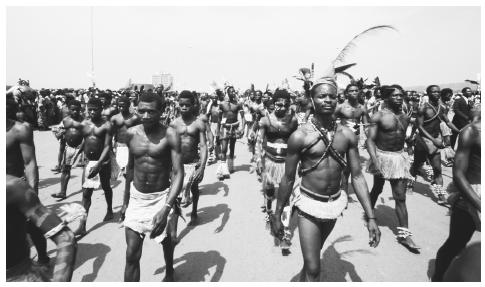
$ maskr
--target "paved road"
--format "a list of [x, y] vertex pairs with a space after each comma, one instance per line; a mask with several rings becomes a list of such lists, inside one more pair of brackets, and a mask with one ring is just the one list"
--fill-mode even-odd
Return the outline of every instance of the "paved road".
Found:
[[[194, 227], [187, 227], [186, 223], [180, 220], [178, 233], [181, 240], [175, 251], [175, 261], [176, 281], [295, 281], [301, 269], [302, 261], [297, 228], [293, 240], [292, 253], [286, 257], [282, 256], [279, 248], [274, 246], [273, 240], [265, 226], [264, 216], [260, 209], [262, 198], [259, 184], [254, 173], [250, 173], [249, 154], [245, 144], [238, 142], [236, 146], [235, 173], [228, 179], [222, 182], [215, 180], [216, 165], [208, 166], [202, 183], [199, 207], [199, 224]], [[410, 226], [417, 244], [422, 247], [421, 254], [413, 254], [397, 243], [395, 237], [397, 223], [389, 183], [385, 187], [376, 207], [376, 214], [382, 234], [380, 246], [374, 249], [368, 247], [368, 234], [362, 219], [363, 210], [353, 194], [353, 201], [338, 222], [322, 250], [322, 281], [428, 281], [433, 268], [436, 251], [447, 237], [449, 222], [448, 208], [437, 205], [426, 183], [419, 178], [416, 191], [407, 197]], [[126, 247], [124, 230], [117, 221], [101, 222], [107, 209], [102, 189], [94, 192], [87, 227], [89, 233], [79, 241], [73, 281], [123, 281]], [[60, 174], [53, 174], [50, 170], [56, 163], [58, 144], [51, 132], [34, 132], [40, 179], [40, 199], [47, 206], [55, 209], [66, 202], [81, 202], [81, 168], [73, 169], [67, 199], [59, 204], [49, 195], [60, 190]], [[141, 266], [141, 281], [161, 282], [165, 273], [162, 247], [147, 239], [144, 244]], [[121, 208], [124, 183], [118, 180], [113, 187], [114, 192], [113, 205], [115, 213]], [[445, 185], [450, 182], [451, 169], [444, 168]], [[49, 241], [48, 246], [50, 257], [55, 256], [54, 244]], [[372, 177], [365, 174], [368, 185], [372, 185]], [[471, 241], [479, 241], [479, 233], [475, 233]], [[366, 152], [362, 152], [363, 161], [368, 156]], [[190, 209], [185, 209], [183, 213], [189, 215]]]

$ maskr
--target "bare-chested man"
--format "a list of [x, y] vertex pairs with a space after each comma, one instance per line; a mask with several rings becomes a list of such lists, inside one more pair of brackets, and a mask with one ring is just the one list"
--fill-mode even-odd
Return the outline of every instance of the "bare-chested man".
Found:
[[439, 149], [445, 148], [441, 135], [440, 122], [445, 122], [449, 128], [456, 132], [459, 132], [455, 125], [449, 121], [448, 116], [444, 113], [444, 109], [440, 102], [440, 88], [436, 85], [432, 85], [427, 87], [426, 91], [429, 99], [429, 101], [423, 104], [419, 109], [416, 121], [419, 133], [416, 138], [414, 153], [414, 161], [410, 171], [412, 176], [416, 177], [418, 168], [428, 159], [432, 167], [434, 180], [431, 189], [438, 197], [438, 204], [445, 204], [445, 192], [443, 185], [441, 162], [441, 156]]
[[254, 92], [253, 100], [248, 101], [247, 105], [251, 121], [251, 125], [248, 128], [248, 146], [250, 153], [251, 151], [252, 156], [250, 161], [253, 162], [255, 159], [255, 151], [256, 139], [257, 131], [259, 127], [259, 121], [264, 114], [264, 106], [262, 102], [262, 92], [258, 90]]
[[[182, 158], [182, 162], [184, 166], [184, 183], [182, 189], [183, 196], [181, 204], [184, 208], [193, 202], [190, 225], [196, 224], [197, 216], [197, 209], [199, 197], [199, 190], [198, 185], [203, 179], [207, 157], [206, 130], [206, 123], [196, 115], [196, 99], [192, 92], [183, 90], [179, 96], [179, 104], [181, 116], [172, 122], [171, 127], [175, 129], [180, 137]], [[199, 147], [200, 149], [200, 157], [199, 154]], [[192, 198], [189, 197], [192, 193]]]
[[214, 150], [210, 154], [208, 161], [208, 164], [216, 163], [220, 153], [220, 140], [218, 130], [217, 130], [219, 118], [219, 106], [218, 102], [222, 102], [224, 98], [223, 92], [217, 92], [211, 95], [211, 99], [207, 107], [207, 112], [206, 114], [209, 119], [209, 123], [211, 132], [214, 138], [213, 141]]
[[112, 97], [111, 93], [106, 92], [102, 92], [98, 94], [98, 98], [99, 98], [102, 104], [102, 110], [101, 115], [103, 119], [109, 121], [113, 115], [117, 114], [118, 112], [116, 108], [111, 105]]
[[[18, 105], [14, 95], [16, 93], [12, 90], [6, 94], [6, 174], [25, 179], [27, 183], [31, 186], [36, 194], [38, 194], [38, 184], [39, 180], [38, 169], [35, 153], [35, 149], [33, 137], [33, 132], [30, 126], [27, 122], [23, 123], [16, 121], [16, 114], [18, 110]], [[29, 221], [26, 226], [29, 234], [36, 248], [38, 255], [38, 263], [42, 265], [48, 265], [49, 259], [47, 252], [47, 243], [40, 230], [33, 224]]]
[[127, 248], [126, 253], [126, 261], [124, 277], [124, 281], [140, 281], [140, 260], [142, 252], [143, 241], [146, 233], [158, 243], [162, 243], [163, 247], [166, 266], [166, 273], [164, 281], [174, 281], [173, 257], [176, 240], [176, 232], [173, 227], [176, 216], [169, 216], [182, 187], [184, 172], [179, 137], [173, 128], [164, 126], [160, 123], [161, 111], [164, 105], [159, 97], [151, 93], [142, 93], [139, 98], [138, 111], [142, 124], [129, 128], [126, 135], [126, 143], [129, 149], [129, 159], [126, 180], [131, 183], [125, 190], [121, 213], [125, 228]]
[[[355, 84], [352, 83], [346, 86], [344, 93], [346, 100], [344, 103], [337, 106], [335, 112], [334, 116], [338, 119], [340, 119], [340, 123], [353, 131], [357, 137], [358, 141], [360, 137], [360, 127], [361, 123], [367, 124], [368, 120], [368, 116], [367, 111], [364, 105], [360, 104], [358, 100], [360, 91], [359, 87]], [[348, 193], [348, 179], [350, 175], [350, 170], [346, 169], [348, 170], [344, 170], [344, 175], [342, 184], [342, 188]]]
[[[219, 106], [219, 119], [217, 129], [221, 143], [220, 163], [216, 173], [219, 180], [230, 177], [230, 175], [234, 170], [233, 162], [236, 139], [242, 137], [244, 132], [245, 119], [244, 118], [242, 105], [237, 102], [235, 90], [232, 86], [227, 88], [228, 100], [222, 102]], [[228, 147], [229, 145], [229, 158], [226, 164], [226, 157]], [[242, 124], [238, 121], [238, 115], [240, 115]]]
[[[265, 201], [263, 206], [268, 215], [267, 219], [268, 223], [270, 216], [273, 212], [272, 207], [272, 203], [277, 196], [275, 190], [279, 184], [285, 172], [285, 159], [287, 155], [287, 142], [289, 137], [298, 128], [298, 122], [296, 118], [289, 110], [290, 102], [290, 94], [285, 90], [278, 90], [274, 93], [273, 98], [275, 109], [272, 113], [269, 113], [260, 120], [259, 129], [259, 133], [256, 148], [256, 161], [258, 169], [262, 170], [263, 192]], [[285, 224], [283, 240], [280, 244], [282, 249], [283, 255], [288, 255], [288, 250], [290, 243], [291, 235], [289, 225], [291, 214], [289, 207], [285, 207], [283, 218]]]
[[128, 148], [126, 144], [126, 135], [128, 128], [139, 124], [140, 120], [137, 114], [133, 112], [130, 112], [130, 102], [129, 98], [125, 96], [121, 96], [117, 101], [119, 113], [111, 117], [110, 121], [112, 125], [113, 129], [114, 139], [114, 148], [117, 162], [120, 167], [122, 175], [126, 175], [126, 167], [128, 163]]
[[472, 123], [464, 127], [457, 139], [458, 142], [453, 169], [453, 181], [449, 187], [450, 195], [448, 199], [452, 205], [449, 234], [448, 238], [438, 251], [436, 256], [435, 271], [431, 281], [443, 281], [443, 277], [453, 259], [464, 249], [475, 231], [481, 231], [481, 123], [480, 108], [473, 112]]
[[406, 204], [406, 185], [407, 181], [411, 176], [409, 172], [410, 166], [408, 155], [404, 148], [406, 133], [410, 120], [409, 116], [404, 113], [402, 109], [404, 91], [400, 85], [392, 85], [382, 91], [383, 98], [385, 101], [385, 107], [373, 114], [369, 128], [367, 142], [367, 147], [370, 157], [368, 172], [374, 174], [374, 184], [370, 194], [372, 207], [374, 208], [379, 195], [382, 193], [383, 187], [386, 180], [390, 182], [395, 203], [395, 210], [399, 224], [397, 238], [399, 242], [413, 252], [417, 252], [420, 248], [415, 244], [411, 238], [412, 234], [408, 228], [408, 216]]
[[[88, 214], [91, 203], [91, 198], [94, 190], [101, 186], [104, 192], [107, 205], [107, 211], [103, 221], [107, 221], [113, 219], [112, 202], [113, 191], [110, 185], [111, 171], [111, 167], [109, 153], [111, 148], [112, 134], [112, 126], [110, 122], [103, 119], [101, 115], [102, 109], [102, 104], [100, 100], [96, 98], [91, 98], [87, 104], [88, 113], [90, 118], [83, 121], [81, 132], [84, 140], [83, 149], [84, 154], [88, 162], [84, 168], [83, 177], [83, 193], [82, 204]], [[86, 227], [87, 215], [81, 222], [78, 229], [74, 232], [76, 236], [84, 236], [86, 233]]]
[[[41, 204], [35, 190], [34, 190], [23, 180], [17, 177], [7, 174], [6, 181], [6, 278], [7, 282], [30, 282], [55, 281], [70, 281], [74, 267], [77, 245], [73, 234], [61, 219], [55, 214]], [[52, 239], [55, 243], [57, 247], [57, 252], [54, 269], [53, 278], [48, 278], [47, 271], [32, 264], [30, 257], [30, 248], [28, 244], [26, 235], [29, 229], [29, 224], [40, 230], [42, 236]]]
[[61, 189], [59, 193], [53, 194], [51, 196], [60, 200], [66, 199], [67, 188], [71, 175], [71, 169], [78, 156], [82, 151], [82, 141], [83, 143], [82, 126], [83, 118], [81, 114], [81, 103], [76, 100], [71, 100], [68, 104], [69, 112], [69, 116], [63, 119], [63, 127], [65, 131], [64, 136], [65, 145], [63, 159], [61, 167]]
[[[295, 175], [298, 164], [300, 162], [301, 185], [294, 190], [296, 194], [291, 203], [298, 211], [298, 227], [304, 262], [300, 280], [305, 281], [317, 281], [320, 277], [320, 254], [325, 241], [335, 225], [337, 218], [341, 215], [347, 204], [347, 196], [344, 190], [340, 189], [342, 171], [348, 163], [351, 170], [353, 187], [364, 209], [368, 219], [369, 241], [370, 246], [374, 247], [378, 245], [380, 238], [380, 232], [376, 223], [367, 189], [367, 185], [361, 170], [357, 141], [355, 134], [347, 127], [337, 124], [332, 117], [337, 103], [337, 85], [333, 79], [322, 78], [317, 81], [311, 89], [311, 99], [314, 112], [314, 119], [299, 127], [289, 138], [287, 154], [285, 165], [285, 173], [279, 186], [276, 210], [271, 219], [273, 234], [281, 238], [283, 234], [283, 226], [281, 220], [282, 211], [289, 199], [295, 183]], [[343, 160], [346, 153], [347, 163]]]

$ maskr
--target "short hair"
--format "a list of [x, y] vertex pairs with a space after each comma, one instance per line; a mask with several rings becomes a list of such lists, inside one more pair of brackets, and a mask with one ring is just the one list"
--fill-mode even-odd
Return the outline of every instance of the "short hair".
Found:
[[98, 98], [104, 98], [109, 101], [109, 99], [110, 101], [112, 97], [111, 94], [110, 94], [106, 92], [101, 92], [98, 94]]
[[127, 96], [123, 95], [122, 94], [119, 98], [118, 96], [117, 102], [120, 103], [122, 102], [129, 103], [129, 98]]
[[426, 89], [426, 94], [430, 94], [431, 93], [431, 89], [435, 87], [439, 88], [439, 86], [437, 85], [429, 85]]
[[90, 106], [95, 106], [101, 108], [102, 108], [102, 103], [100, 99], [98, 98], [92, 97], [88, 100], [87, 105]]
[[75, 106], [81, 109], [81, 105], [80, 101], [73, 99], [69, 100], [67, 103], [67, 107], [74, 106]]
[[347, 94], [347, 93], [351, 86], [352, 87], [357, 87], [360, 92], [360, 87], [355, 83], [351, 83], [347, 85], [344, 91], [345, 94]]
[[194, 92], [191, 92], [187, 90], [183, 90], [179, 95], [179, 99], [188, 99], [190, 100], [192, 104], [196, 104], [196, 100], [194, 94]]
[[279, 99], [283, 99], [287, 101], [290, 101], [290, 96], [289, 92], [285, 89], [277, 89], [273, 95], [272, 99], [274, 103], [275, 102]]
[[160, 110], [160, 111], [164, 109], [165, 104], [163, 100], [163, 99], [153, 92], [144, 91], [140, 94], [139, 98], [139, 102], [144, 102], [151, 103], [155, 102], [156, 104], [156, 108]]
[[441, 99], [444, 100], [448, 97], [450, 97], [454, 94], [453, 93], [452, 89], [448, 88], [445, 88], [441, 90], [440, 95]]
[[401, 92], [405, 97], [405, 92], [401, 85], [395, 84], [394, 84], [389, 86], [387, 85], [381, 87], [381, 94], [383, 99], [385, 99], [389, 98], [396, 89], [401, 91]]
[[469, 87], [465, 87], [461, 90], [462, 94], [465, 94], [465, 92], [467, 89], [471, 89]]

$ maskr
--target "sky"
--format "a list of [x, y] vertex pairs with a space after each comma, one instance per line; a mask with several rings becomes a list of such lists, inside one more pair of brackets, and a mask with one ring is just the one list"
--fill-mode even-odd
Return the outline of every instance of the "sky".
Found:
[[[93, 10], [94, 64], [94, 77], [97, 87], [115, 89], [126, 86], [128, 79], [138, 83], [151, 83], [151, 76], [159, 72], [172, 73], [176, 89], [209, 91], [212, 80], [220, 84], [227, 81], [242, 89], [247, 89], [252, 82], [259, 89], [280, 84], [286, 77], [293, 88], [302, 84], [293, 78], [301, 67], [308, 67], [315, 62], [315, 75], [319, 76], [347, 43], [357, 34], [374, 25], [391, 25], [397, 29], [377, 32], [361, 39], [345, 59], [344, 63], [358, 63], [348, 71], [354, 76], [373, 79], [378, 75], [382, 84], [400, 84], [404, 86], [459, 82], [469, 79], [475, 80], [480, 72], [481, 54], [480, 7], [249, 7], [111, 7], [95, 6]], [[6, 84], [15, 84], [18, 78], [29, 79], [33, 88], [85, 88], [92, 84], [88, 74], [91, 70], [91, 7], [64, 7], [47, 6], [43, 7], [7, 7], [6, 44]], [[348, 79], [339, 78], [340, 84]]]

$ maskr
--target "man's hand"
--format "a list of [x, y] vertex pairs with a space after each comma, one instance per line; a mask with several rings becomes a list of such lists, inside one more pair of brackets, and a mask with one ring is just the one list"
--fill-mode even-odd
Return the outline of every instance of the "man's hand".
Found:
[[119, 222], [123, 222], [125, 218], [126, 208], [127, 210], [127, 205], [123, 205], [120, 211], [120, 215]]
[[369, 219], [367, 226], [369, 233], [369, 245], [374, 248], [377, 247], [380, 241], [380, 236], [381, 234], [379, 229], [376, 223], [375, 219]]
[[244, 130], [241, 129], [237, 131], [237, 139], [241, 139], [242, 138], [244, 134]]
[[167, 224], [167, 220], [170, 209], [166, 206], [164, 206], [153, 218], [152, 225], [153, 223], [153, 228], [151, 233], [150, 234], [150, 239], [152, 239], [162, 234]]
[[284, 232], [283, 224], [281, 220], [281, 216], [280, 215], [278, 216], [275, 214], [271, 214], [270, 217], [271, 232], [273, 236], [281, 240], [283, 238]]
[[201, 167], [195, 171], [194, 174], [193, 178], [194, 182], [201, 182], [204, 176], [205, 169]]
[[90, 179], [96, 176], [99, 172], [101, 168], [101, 165], [97, 163], [95, 165], [90, 168], [88, 176], [88, 179]]
[[433, 138], [433, 143], [436, 147], [441, 148], [445, 148], [445, 145], [444, 145], [442, 140], [435, 138], [434, 140]]

